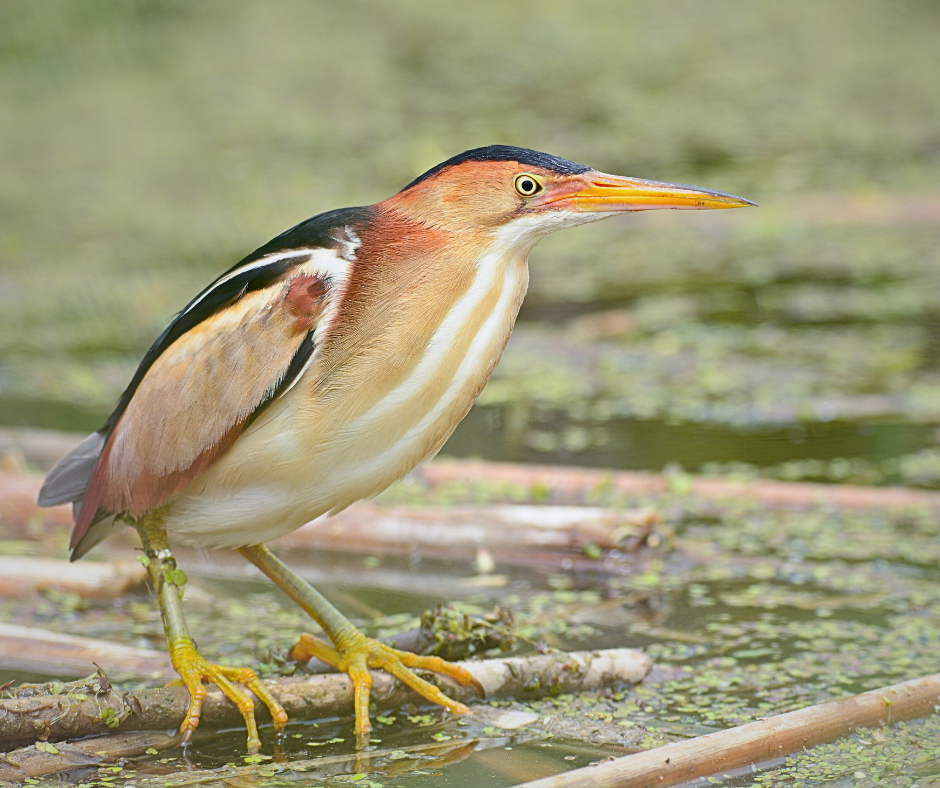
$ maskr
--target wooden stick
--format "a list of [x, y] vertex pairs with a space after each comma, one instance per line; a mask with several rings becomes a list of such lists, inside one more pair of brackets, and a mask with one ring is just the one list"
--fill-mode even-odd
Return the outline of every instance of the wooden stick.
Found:
[[935, 713], [940, 705], [940, 673], [743, 725], [557, 775], [524, 783], [516, 788], [644, 788], [648, 786], [665, 787], [746, 767], [835, 740], [857, 728], [876, 727]]
[[143, 584], [145, 580], [145, 570], [137, 561], [90, 561], [77, 563], [61, 560], [36, 558], [23, 556], [0, 556], [0, 597], [21, 599], [36, 593], [51, 590], [74, 593], [86, 598], [101, 600], [108, 600], [117, 598], [138, 584]]
[[[457, 482], [481, 482], [547, 490], [549, 503], [580, 502], [585, 494], [601, 489], [638, 494], [660, 494], [670, 491], [670, 480], [666, 475], [635, 472], [619, 472], [558, 466], [543, 466], [459, 460], [438, 460], [420, 467], [414, 472], [414, 477], [430, 485]], [[744, 497], [771, 506], [803, 508], [817, 506], [827, 506], [864, 509], [899, 508], [923, 506], [940, 510], [940, 492], [893, 487], [870, 487], [756, 480], [743, 482], [691, 475], [687, 477], [690, 494], [708, 499], [732, 499]]]
[[96, 662], [125, 677], [148, 681], [157, 680], [168, 681], [177, 677], [166, 652], [133, 647], [34, 628], [0, 622], [0, 668], [44, 673], [71, 678], [85, 676]]
[[[0, 701], [0, 749], [38, 740], [56, 741], [99, 733], [118, 726], [123, 733], [130, 730], [163, 730], [178, 726], [186, 711], [190, 697], [185, 687], [172, 687], [119, 694], [113, 688], [99, 689], [93, 679], [58, 693]], [[484, 687], [487, 698], [520, 696], [537, 697], [556, 693], [582, 691], [620, 683], [641, 681], [653, 665], [645, 653], [630, 648], [602, 651], [461, 662]], [[333, 674], [266, 682], [293, 719], [305, 719], [349, 714], [353, 707], [352, 685], [347, 675]], [[379, 709], [396, 707], [409, 702], [423, 703], [423, 699], [382, 671], [375, 671], [372, 698]], [[206, 728], [240, 723], [242, 717], [234, 705], [215, 688], [209, 686], [202, 713], [202, 724]], [[440, 677], [440, 685], [450, 697], [467, 703], [477, 699], [475, 691]], [[256, 704], [257, 713], [264, 713], [262, 704]]]
[[662, 521], [662, 515], [651, 509], [621, 511], [587, 506], [537, 506], [525, 505], [459, 506], [443, 508], [385, 507], [368, 502], [362, 502], [330, 518], [319, 518], [280, 539], [277, 544], [292, 548], [305, 548], [384, 555], [411, 554], [417, 549], [423, 557], [472, 560], [483, 547], [507, 563], [516, 564], [526, 562], [524, 554], [579, 553], [589, 545], [628, 552], [637, 548]]

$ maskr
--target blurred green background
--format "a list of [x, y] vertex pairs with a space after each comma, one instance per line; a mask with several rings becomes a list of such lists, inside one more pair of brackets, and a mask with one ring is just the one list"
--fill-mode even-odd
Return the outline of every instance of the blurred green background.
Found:
[[550, 237], [531, 256], [532, 285], [516, 334], [494, 379], [445, 453], [660, 470], [668, 462], [711, 473], [940, 486], [940, 8], [929, 0], [793, 0], [787, 3], [704, 2], [369, 2], [100, 2], [72, 1], [0, 4], [0, 425], [91, 431], [104, 419], [141, 356], [175, 311], [218, 273], [278, 232], [319, 211], [382, 200], [426, 168], [466, 148], [499, 142], [544, 150], [609, 172], [693, 183], [750, 197], [761, 209], [635, 216]]

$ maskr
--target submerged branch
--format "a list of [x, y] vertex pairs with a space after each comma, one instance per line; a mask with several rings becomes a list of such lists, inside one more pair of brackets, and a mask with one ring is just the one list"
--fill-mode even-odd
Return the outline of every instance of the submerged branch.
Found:
[[68, 744], [61, 743], [57, 746], [40, 743], [36, 746], [27, 747], [3, 754], [0, 760], [0, 781], [20, 782], [26, 779], [40, 777], [73, 768], [91, 766], [120, 759], [138, 756], [148, 751], [159, 751], [178, 745], [182, 738], [181, 734], [158, 731], [133, 732], [103, 735]]

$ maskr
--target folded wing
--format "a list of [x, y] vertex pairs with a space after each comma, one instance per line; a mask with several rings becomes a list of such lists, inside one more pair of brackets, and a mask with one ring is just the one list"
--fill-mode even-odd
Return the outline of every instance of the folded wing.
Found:
[[114, 530], [113, 515], [138, 517], [177, 494], [224, 454], [250, 422], [294, 385], [309, 365], [343, 286], [343, 261], [331, 250], [319, 249], [306, 252], [272, 256], [238, 275], [221, 278], [185, 308], [148, 353], [117, 408], [102, 430], [88, 437], [51, 471], [39, 496], [42, 506], [72, 502], [77, 519], [71, 540], [75, 559]]

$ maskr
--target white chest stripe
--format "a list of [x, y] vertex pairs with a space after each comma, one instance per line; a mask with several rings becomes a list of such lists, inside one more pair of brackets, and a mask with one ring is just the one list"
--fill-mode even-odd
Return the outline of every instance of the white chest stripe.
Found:
[[[366, 462], [359, 461], [354, 471], [356, 477], [369, 477], [380, 473], [395, 462], [397, 457], [411, 454], [424, 439], [428, 431], [465, 392], [467, 382], [492, 363], [501, 351], [512, 328], [512, 312], [527, 284], [526, 268], [522, 265], [514, 265], [512, 261], [507, 261], [501, 295], [493, 311], [485, 321], [473, 339], [452, 381], [435, 406], [394, 444], [379, 452]], [[342, 474], [349, 474], [350, 468], [336, 468]]]
[[[412, 372], [409, 378], [365, 414], [344, 429], [339, 438], [351, 442], [360, 440], [367, 423], [379, 424], [388, 412], [418, 393], [443, 356], [452, 351], [454, 337], [466, 324], [470, 316], [498, 277], [503, 277], [502, 288], [498, 301], [473, 338], [452, 380], [433, 408], [401, 437], [396, 443], [379, 452], [369, 461], [359, 463], [354, 472], [358, 477], [380, 474], [383, 468], [395, 462], [396, 456], [412, 453], [433, 426], [465, 392], [469, 381], [496, 361], [513, 327], [515, 314], [528, 283], [526, 260], [529, 251], [544, 233], [534, 221], [503, 228], [498, 234], [493, 249], [478, 262], [475, 279], [468, 291], [452, 308], [433, 336], [423, 359]], [[348, 468], [338, 471], [348, 474]]]
[[[475, 336], [450, 385], [435, 408], [410, 433], [424, 428], [435, 419], [440, 411], [448, 406], [465, 381], [490, 362], [486, 354], [494, 334], [507, 319], [507, 312], [522, 294], [527, 284], [525, 260], [529, 251], [542, 235], [538, 222], [508, 225], [497, 232], [493, 248], [478, 261], [474, 279], [469, 289], [451, 309], [433, 335], [423, 356], [406, 380], [368, 411], [344, 429], [341, 436], [347, 440], [361, 440], [363, 424], [380, 422], [385, 416], [415, 396], [440, 366], [444, 357], [453, 352], [456, 336], [462, 330], [498, 277], [504, 277], [503, 286], [498, 302]], [[504, 330], [507, 336], [513, 325], [510, 319]]]
[[493, 284], [500, 269], [506, 264], [500, 255], [493, 253], [480, 260], [475, 277], [467, 291], [451, 308], [431, 338], [421, 359], [404, 381], [343, 431], [348, 435], [354, 435], [361, 430], [362, 422], [380, 422], [386, 415], [414, 397], [440, 367], [445, 357], [452, 352], [455, 340]]

